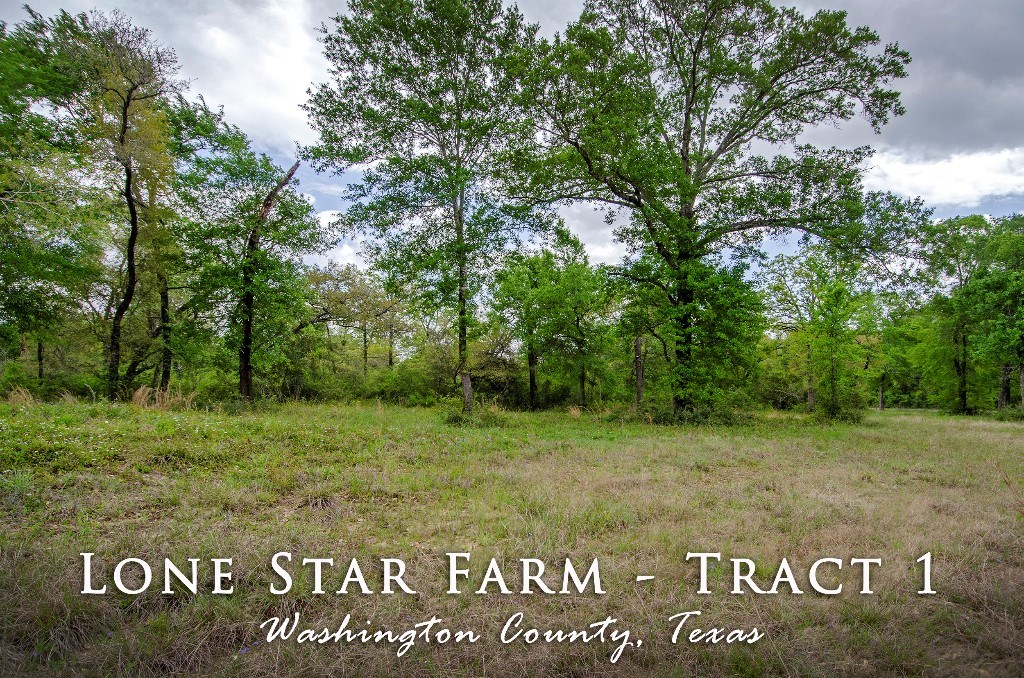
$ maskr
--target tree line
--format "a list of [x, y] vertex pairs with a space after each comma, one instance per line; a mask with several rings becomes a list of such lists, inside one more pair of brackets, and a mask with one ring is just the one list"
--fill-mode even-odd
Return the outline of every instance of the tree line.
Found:
[[[26, 7], [28, 18], [0, 32], [0, 338], [5, 356], [0, 390], [26, 389], [42, 397], [228, 400], [379, 398], [416, 405], [457, 397], [467, 415], [482, 398], [518, 408], [629, 406], [664, 421], [702, 420], [757, 406], [805, 409], [827, 418], [855, 418], [869, 405], [935, 407], [965, 413], [1024, 406], [1024, 219], [975, 216], [937, 221], [923, 202], [863, 188], [872, 149], [816, 148], [802, 136], [808, 128], [862, 117], [877, 131], [903, 110], [894, 82], [906, 76], [909, 54], [834, 10], [807, 14], [762, 0], [643, 1], [591, 0], [577, 19], [550, 38], [501, 0], [349, 0], [347, 11], [321, 27], [320, 38], [330, 69], [303, 105], [318, 139], [281, 167], [181, 79], [176, 53], [120, 12], [43, 16]], [[572, 203], [599, 209], [626, 254], [617, 265], [595, 265], [558, 214]], [[344, 180], [345, 209], [334, 219], [318, 214], [294, 177], [301, 162]], [[344, 237], [361, 240], [366, 267], [312, 264]], [[790, 235], [784, 255], [769, 246]]]

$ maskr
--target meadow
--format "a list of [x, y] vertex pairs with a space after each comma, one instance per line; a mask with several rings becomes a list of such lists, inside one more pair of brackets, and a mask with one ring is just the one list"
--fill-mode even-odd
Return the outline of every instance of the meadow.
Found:
[[[229, 411], [166, 411], [131, 404], [0, 404], [0, 673], [117, 675], [214, 673], [225, 675], [326, 674], [395, 675], [739, 675], [1018, 674], [1024, 664], [1024, 518], [1020, 490], [1024, 469], [1024, 425], [910, 410], [873, 412], [860, 424], [823, 425], [801, 415], [763, 413], [731, 426], [664, 427], [593, 412], [490, 413], [488, 426], [452, 426], [440, 409], [361, 405], [282, 404]], [[446, 551], [470, 552], [476, 582], [490, 557], [515, 570], [518, 558], [599, 562], [606, 595], [446, 595]], [[234, 594], [162, 595], [157, 586], [139, 595], [82, 595], [82, 551], [96, 553], [98, 577], [110, 584], [110, 566], [121, 558], [233, 558]], [[696, 595], [696, 564], [684, 558], [689, 550], [753, 559], [761, 584], [770, 583], [783, 556], [789, 559], [805, 592], [807, 568], [818, 557], [879, 557], [885, 563], [873, 576], [874, 595], [858, 594], [859, 576], [844, 568], [842, 595], [728, 595], [732, 574], [725, 562], [709, 571], [711, 595]], [[265, 643], [260, 621], [299, 612], [306, 624], [335, 625], [347, 614], [390, 628], [438, 616], [454, 628], [473, 626], [484, 632], [478, 645], [418, 644], [400, 659], [391, 645]], [[277, 551], [365, 563], [388, 557], [404, 559], [419, 595], [313, 595], [305, 579], [286, 597], [268, 593], [270, 557]], [[505, 645], [494, 639], [505, 619], [519, 610], [533, 627], [577, 628], [612, 615], [644, 640], [611, 664], [611, 644]], [[702, 625], [762, 629], [766, 637], [753, 645], [671, 643], [671, 614], [700, 609]], [[921, 554], [933, 553], [932, 595], [919, 596]]]

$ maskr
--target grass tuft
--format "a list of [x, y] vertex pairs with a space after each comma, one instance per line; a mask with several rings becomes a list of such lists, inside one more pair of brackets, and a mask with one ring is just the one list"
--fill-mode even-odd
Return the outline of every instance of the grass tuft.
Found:
[[15, 386], [7, 393], [7, 402], [12, 405], [30, 405], [36, 403], [34, 396], [25, 388], [21, 386]]

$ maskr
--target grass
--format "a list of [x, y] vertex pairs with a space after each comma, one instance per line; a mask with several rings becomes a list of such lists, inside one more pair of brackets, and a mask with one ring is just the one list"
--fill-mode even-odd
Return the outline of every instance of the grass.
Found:
[[[745, 426], [660, 428], [587, 413], [501, 414], [500, 425], [451, 426], [439, 410], [370, 406], [286, 405], [239, 413], [167, 412], [130, 405], [40, 404], [0, 404], [0, 673], [279, 675], [286, 672], [412, 675], [580, 675], [596, 672], [630, 675], [708, 675], [977, 673], [1014, 675], [1024, 663], [1024, 521], [1016, 503], [1024, 470], [1024, 425], [905, 411], [874, 414], [858, 425], [821, 426], [801, 417], [766, 413]], [[488, 558], [599, 561], [606, 596], [445, 596], [447, 551], [471, 551], [477, 579]], [[162, 596], [158, 586], [141, 595], [81, 596], [81, 551], [92, 551], [107, 570], [120, 558], [234, 557], [235, 595]], [[859, 577], [845, 569], [843, 595], [731, 596], [728, 567], [711, 569], [712, 596], [695, 596], [697, 570], [685, 552], [702, 550], [755, 560], [764, 582], [787, 556], [803, 586], [808, 565], [818, 557], [882, 557], [871, 597], [856, 594]], [[308, 589], [281, 597], [268, 594], [270, 555], [284, 549], [300, 557], [404, 558], [419, 596], [309, 595]], [[437, 615], [454, 628], [476, 628], [485, 634], [480, 645], [418, 645], [399, 660], [390, 646], [259, 644], [261, 620], [297, 611], [309, 625], [336, 623], [347, 613], [385, 627], [399, 627]], [[573, 629], [613, 615], [644, 640], [612, 665], [610, 645], [503, 645], [492, 640], [506, 618], [521, 609], [532, 626]], [[753, 646], [671, 645], [669, 615], [698, 608], [705, 625], [766, 630], [766, 638]], [[934, 596], [918, 596], [918, 555], [932, 551]], [[637, 574], [655, 575], [654, 581], [637, 584]]]

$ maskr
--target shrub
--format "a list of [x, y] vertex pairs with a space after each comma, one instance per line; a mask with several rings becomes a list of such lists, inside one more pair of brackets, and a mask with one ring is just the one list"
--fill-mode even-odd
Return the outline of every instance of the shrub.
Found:
[[507, 427], [510, 422], [508, 416], [496, 405], [478, 406], [471, 415], [462, 411], [461, 406], [453, 408], [444, 408], [443, 413], [443, 419], [444, 423], [451, 426], [464, 427], [490, 428], [495, 427]]

